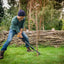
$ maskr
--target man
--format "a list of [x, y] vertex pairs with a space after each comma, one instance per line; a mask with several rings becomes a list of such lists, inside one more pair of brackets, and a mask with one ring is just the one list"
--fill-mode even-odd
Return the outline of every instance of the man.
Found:
[[0, 59], [3, 59], [4, 54], [5, 50], [7, 50], [8, 45], [9, 45], [12, 40], [12, 39], [15, 34], [19, 34], [18, 35], [22, 40], [23, 42], [24, 40], [27, 50], [27, 52], [30, 52], [32, 50], [28, 47], [30, 46], [26, 44], [26, 42], [29, 43], [29, 41], [28, 37], [23, 30], [25, 21], [25, 12], [23, 10], [19, 10], [18, 15], [19, 16], [16, 16], [12, 19], [10, 28], [7, 40], [1, 49], [0, 54]]

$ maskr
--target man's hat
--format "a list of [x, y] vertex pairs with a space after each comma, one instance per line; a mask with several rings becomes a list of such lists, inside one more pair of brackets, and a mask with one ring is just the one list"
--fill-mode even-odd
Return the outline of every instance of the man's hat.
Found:
[[25, 14], [24, 10], [22, 10], [20, 9], [18, 13], [18, 16], [25, 16]]

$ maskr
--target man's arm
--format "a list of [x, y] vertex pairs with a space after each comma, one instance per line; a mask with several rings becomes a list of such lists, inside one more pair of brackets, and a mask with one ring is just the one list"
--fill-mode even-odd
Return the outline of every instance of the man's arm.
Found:
[[23, 31], [25, 21], [25, 17], [23, 20], [23, 23], [20, 30], [20, 33], [24, 32]]
[[23, 24], [21, 25], [21, 29], [23, 29], [24, 28], [25, 18], [23, 20]]
[[21, 34], [23, 32], [23, 28], [21, 28], [20, 31]]
[[17, 30], [16, 31], [18, 35], [16, 36], [22, 38], [23, 38], [21, 34], [22, 33], [22, 29], [20, 30], [17, 24], [17, 21], [12, 21], [12, 23], [15, 27]]
[[19, 34], [18, 32], [17, 38], [18, 37], [23, 38], [22, 34], [23, 30], [21, 27]]
[[23, 30], [23, 26], [20, 30], [20, 31], [17, 36], [21, 38], [23, 38], [22, 34]]
[[23, 31], [25, 20], [25, 19], [24, 17], [23, 23], [21, 27], [19, 34], [18, 32], [18, 37], [23, 38], [23, 36], [21, 35]]
[[12, 23], [15, 27], [16, 28], [16, 32], [19, 33], [20, 32], [19, 28], [17, 24], [17, 21], [12, 21]]

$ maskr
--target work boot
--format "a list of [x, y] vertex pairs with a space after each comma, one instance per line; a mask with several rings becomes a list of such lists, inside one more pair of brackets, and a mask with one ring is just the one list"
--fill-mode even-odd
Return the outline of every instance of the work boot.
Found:
[[28, 46], [27, 48], [27, 52], [31, 52], [32, 51]]
[[3, 59], [4, 53], [4, 51], [0, 51], [0, 59]]

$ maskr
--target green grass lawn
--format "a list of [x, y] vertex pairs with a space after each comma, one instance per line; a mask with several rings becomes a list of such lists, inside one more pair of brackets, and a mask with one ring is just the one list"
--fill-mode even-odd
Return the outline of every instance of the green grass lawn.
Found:
[[[15, 47], [9, 46], [7, 50], [4, 55], [4, 59], [2, 59], [0, 60], [0, 64], [64, 64], [64, 47], [55, 48], [53, 47], [48, 47], [50, 46], [47, 47], [39, 46], [39, 50], [41, 54], [42, 55], [37, 56], [36, 53], [37, 52], [28, 52], [26, 51], [26, 47], [22, 46], [18, 47]], [[0, 48], [1, 50], [1, 46]]]

